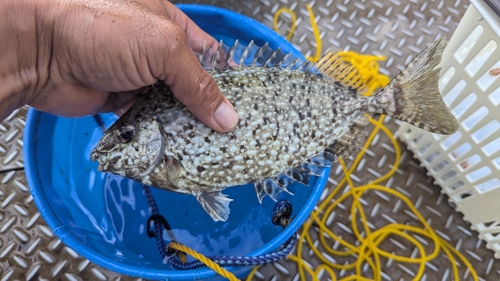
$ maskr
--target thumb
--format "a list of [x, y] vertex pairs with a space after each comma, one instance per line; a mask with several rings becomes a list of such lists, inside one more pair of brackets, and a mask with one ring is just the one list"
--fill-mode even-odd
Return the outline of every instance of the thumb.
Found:
[[186, 39], [184, 31], [177, 25], [173, 23], [174, 27], [175, 36], [169, 38], [176, 38], [175, 43], [169, 42], [169, 53], [163, 61], [163, 75], [159, 75], [171, 89], [175, 96], [197, 117], [204, 123], [213, 129], [220, 132], [226, 132], [232, 130], [237, 124], [238, 120], [238, 116], [233, 107], [226, 97], [220, 92], [217, 83], [209, 73], [203, 69], [199, 61], [194, 54]]
[[[187, 63], [179, 67], [176, 72], [168, 77], [166, 83], [170, 88], [179, 101], [186, 105], [189, 110], [204, 123], [213, 129], [220, 132], [226, 132], [232, 130], [237, 124], [238, 120], [238, 116], [230, 102], [220, 91], [215, 80], [208, 72], [203, 69], [198, 61], [194, 56], [192, 52], [186, 54], [185, 60], [193, 60], [193, 63]], [[169, 83], [171, 79], [175, 82]]]

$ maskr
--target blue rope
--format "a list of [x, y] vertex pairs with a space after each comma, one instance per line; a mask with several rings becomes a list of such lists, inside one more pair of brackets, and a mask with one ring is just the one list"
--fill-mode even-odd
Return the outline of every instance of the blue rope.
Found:
[[[170, 258], [171, 256], [167, 254], [165, 241], [162, 236], [163, 232], [161, 227], [162, 225], [162, 219], [165, 223], [166, 221], [163, 216], [160, 215], [156, 202], [152, 194], [150, 187], [146, 185], [142, 185], [144, 193], [146, 197], [151, 210], [152, 215], [150, 219], [152, 218], [154, 222], [154, 229], [155, 227], [154, 235], [155, 239], [156, 237], [157, 245], [158, 249], [163, 260]], [[147, 223], [148, 235], [152, 239], [151, 232], [149, 231], [150, 221], [149, 219]], [[163, 226], [168, 229], [170, 228], [168, 224], [163, 223]], [[161, 217], [161, 219], [157, 218]]]
[[[212, 256], [206, 257], [221, 266], [252, 266], [265, 264], [278, 261], [287, 257], [294, 248], [297, 241], [297, 235], [293, 234], [277, 251], [262, 255], [254, 256]], [[291, 203], [286, 200], [282, 200], [277, 202], [273, 210], [272, 221], [275, 225], [280, 225], [284, 228], [288, 226], [291, 221], [292, 207]], [[168, 260], [169, 264], [176, 269], [183, 270], [188, 270], [201, 268], [207, 266], [199, 260], [184, 263], [177, 255]]]
[[[206, 267], [205, 264], [198, 260], [184, 263], [177, 255], [175, 250], [170, 251], [166, 246], [161, 234], [161, 226], [169, 230], [171, 229], [167, 221], [160, 215], [155, 201], [151, 193], [150, 187], [143, 185], [145, 192], [153, 214], [148, 220], [148, 228], [147, 232], [150, 237], [156, 237], [158, 248], [163, 259], [167, 259], [168, 263], [175, 269], [180, 270], [191, 270]], [[270, 263], [278, 261], [287, 257], [295, 247], [297, 240], [297, 235], [293, 234], [277, 251], [262, 255], [254, 256], [208, 256], [209, 259], [221, 266], [252, 266]], [[280, 225], [284, 228], [291, 222], [292, 204], [286, 200], [282, 200], [277, 202], [273, 210], [272, 220], [275, 225]], [[154, 235], [149, 228], [151, 219], [155, 222], [155, 230]]]
[[[160, 213], [150, 187], [142, 184], [143, 190], [151, 210], [151, 216], [147, 222], [147, 233], [150, 238], [156, 237], [158, 250], [163, 260], [168, 262], [174, 269], [184, 270], [197, 269], [207, 266], [198, 260], [185, 263], [179, 258], [180, 253], [173, 250], [169, 250], [163, 238], [163, 232], [162, 225], [165, 230], [172, 230], [167, 221]], [[209, 256], [208, 258], [221, 266], [252, 266], [275, 262], [287, 257], [294, 248], [297, 241], [297, 235], [293, 234], [277, 251], [262, 255], [254, 256]], [[291, 221], [292, 207], [290, 202], [286, 200], [282, 200], [277, 202], [273, 210], [272, 218], [272, 222], [277, 225], [281, 225], [285, 229]], [[98, 114], [93, 116], [97, 124], [104, 133], [106, 129], [104, 121], [101, 116]], [[155, 231], [151, 231], [151, 221], [153, 221]]]
[[[158, 208], [151, 192], [151, 187], [143, 185], [144, 192], [151, 208], [152, 215], [148, 220], [148, 234], [150, 238], [155, 237], [158, 244], [158, 249], [163, 259], [167, 261], [174, 269], [185, 270], [196, 269], [206, 267], [205, 264], [198, 260], [185, 263], [177, 256], [175, 250], [171, 251], [166, 247], [162, 235], [162, 226], [167, 229], [171, 229], [168, 223], [159, 213]], [[262, 255], [245, 257], [246, 256], [209, 256], [208, 258], [220, 266], [254, 266], [278, 261], [287, 257], [292, 251], [297, 241], [297, 235], [294, 233], [277, 251]], [[275, 225], [280, 225], [284, 228], [291, 222], [290, 218], [292, 211], [292, 204], [286, 200], [282, 200], [275, 204], [273, 212], [272, 220]], [[149, 227], [151, 221], [154, 221], [155, 230], [153, 234]]]
[[[282, 249], [268, 254], [256, 256], [212, 256], [206, 257], [221, 266], [252, 266], [265, 264], [275, 262], [285, 258], [289, 255], [294, 248], [297, 241], [297, 235], [295, 234], [291, 237], [283, 244]], [[169, 260], [169, 264], [176, 269], [181, 270], [185, 270], [196, 269], [206, 267], [201, 261], [197, 260], [190, 262], [184, 263], [176, 256]]]

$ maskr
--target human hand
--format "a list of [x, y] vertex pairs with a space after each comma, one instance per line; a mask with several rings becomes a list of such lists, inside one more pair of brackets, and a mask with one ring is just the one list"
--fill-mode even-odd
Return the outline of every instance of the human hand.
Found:
[[[15, 108], [27, 104], [42, 111], [58, 115], [73, 117], [112, 111], [121, 115], [133, 104], [141, 87], [153, 84], [158, 80], [164, 80], [179, 100], [183, 103], [203, 122], [215, 130], [222, 132], [232, 130], [236, 125], [238, 118], [229, 102], [220, 92], [215, 81], [201, 66], [193, 52], [200, 52], [204, 43], [215, 49], [218, 43], [197, 26], [182, 12], [166, 0], [145, 0], [141, 1], [119, 0], [86, 0], [53, 0], [47, 1], [25, 0], [6, 0], [7, 4], [0, 8], [0, 15], [6, 15], [0, 21], [5, 24], [0, 29], [0, 56], [3, 62], [11, 62], [0, 66], [0, 81], [5, 87], [0, 86], [0, 121]], [[12, 11], [19, 11], [20, 2], [24, 4], [22, 20]], [[2, 40], [7, 38], [16, 38], [16, 40]]]

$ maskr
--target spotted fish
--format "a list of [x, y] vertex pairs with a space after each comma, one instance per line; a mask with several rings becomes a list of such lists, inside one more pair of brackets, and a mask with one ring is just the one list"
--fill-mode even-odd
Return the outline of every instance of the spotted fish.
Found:
[[206, 126], [175, 98], [168, 86], [161, 82], [146, 88], [139, 100], [107, 130], [91, 154], [91, 159], [99, 162], [99, 170], [120, 175], [156, 187], [193, 195], [209, 215], [216, 221], [226, 221], [229, 215], [229, 204], [232, 200], [220, 192], [227, 187], [253, 182], [259, 201], [268, 194], [273, 199], [293, 181], [306, 183], [309, 175], [318, 175], [322, 167], [328, 166], [337, 156], [354, 154], [366, 137], [362, 124], [364, 114], [385, 114], [437, 134], [453, 134], [458, 128], [458, 123], [441, 98], [438, 88], [439, 67], [446, 40], [440, 39], [425, 49], [386, 87], [374, 96], [359, 95], [364, 86], [359, 75], [352, 66], [344, 62], [334, 53], [328, 53], [315, 65], [300, 62], [278, 50], [274, 51], [266, 44], [261, 49], [251, 44], [245, 47], [237, 43], [232, 48], [221, 43], [217, 52], [206, 50], [200, 54], [200, 60], [216, 81], [220, 90], [232, 103], [239, 116], [239, 122], [233, 132], [219, 133]]

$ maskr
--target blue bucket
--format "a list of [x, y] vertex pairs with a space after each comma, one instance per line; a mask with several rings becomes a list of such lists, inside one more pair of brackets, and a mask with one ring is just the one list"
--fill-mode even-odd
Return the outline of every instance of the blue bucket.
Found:
[[[146, 231], [146, 222], [151, 215], [148, 203], [140, 185], [131, 180], [97, 171], [97, 163], [89, 160], [89, 156], [102, 134], [92, 117], [78, 118], [63, 118], [29, 109], [24, 137], [24, 155], [27, 179], [35, 202], [41, 214], [56, 235], [62, 242], [82, 256], [101, 266], [122, 274], [150, 279], [187, 280], [202, 279], [223, 280], [209, 268], [182, 271], [175, 270], [163, 262], [155, 240], [148, 237]], [[214, 222], [203, 210], [193, 196], [179, 194], [154, 188], [152, 190], [160, 212], [169, 222], [177, 239], [182, 243], [206, 255], [258, 255], [274, 251], [297, 231], [312, 211], [326, 183], [330, 169], [324, 168], [319, 178], [312, 180], [310, 186], [295, 184], [289, 187], [294, 196], [282, 192], [279, 199], [288, 199], [293, 205], [295, 220], [284, 230], [272, 224], [271, 215], [275, 202], [268, 198], [259, 204], [252, 185], [232, 187], [224, 191], [235, 200], [230, 204], [231, 212], [228, 222]], [[269, 42], [271, 47], [281, 49], [298, 57], [303, 57], [291, 44], [267, 27], [245, 16], [219, 8], [197, 5], [178, 5], [181, 9], [203, 29], [219, 40], [223, 39], [230, 46], [236, 38], [245, 45], [252, 39], [259, 45]], [[241, 278], [249, 273], [251, 267], [233, 267], [228, 269]], [[108, 127], [118, 118], [112, 114], [104, 114], [103, 118]]]

